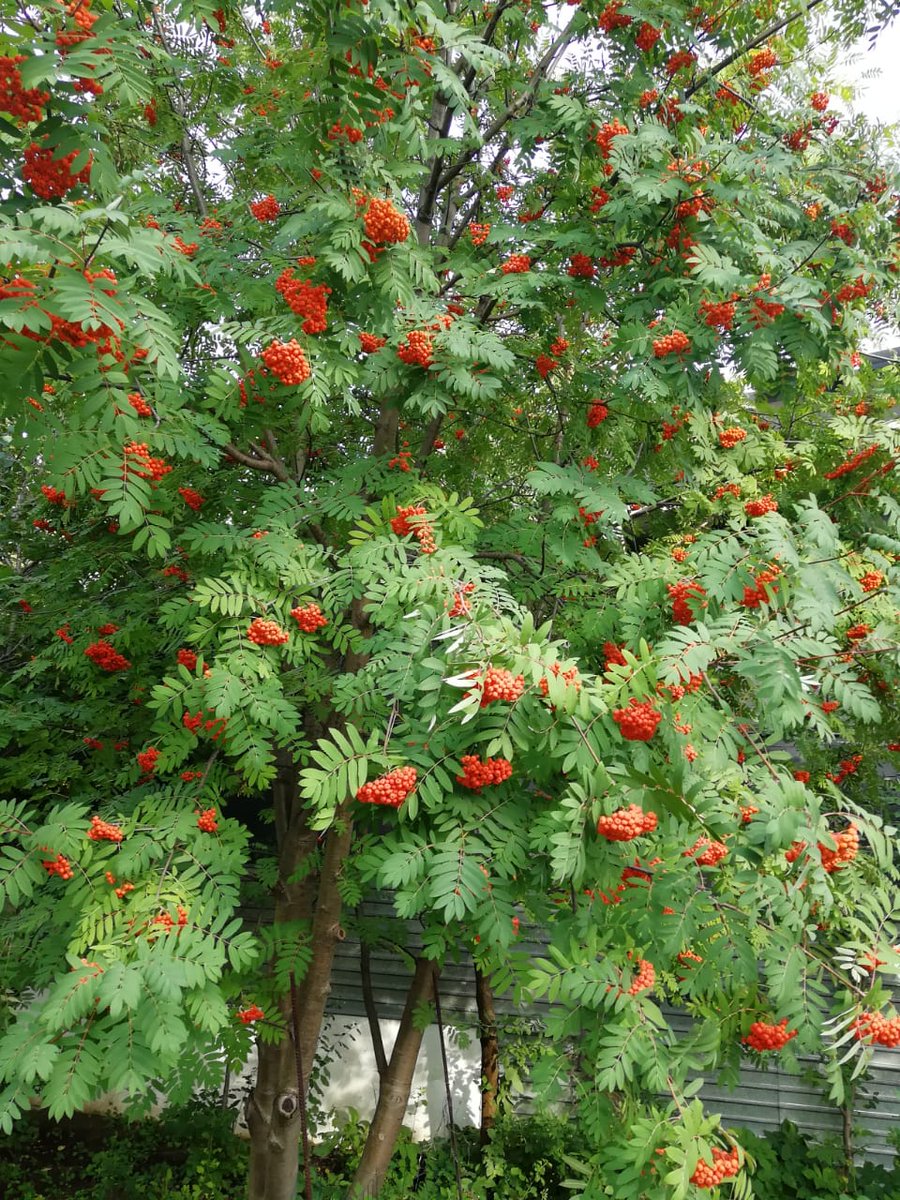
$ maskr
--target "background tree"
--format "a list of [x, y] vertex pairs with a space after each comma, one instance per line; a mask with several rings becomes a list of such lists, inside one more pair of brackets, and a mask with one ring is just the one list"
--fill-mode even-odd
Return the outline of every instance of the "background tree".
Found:
[[[57, 1117], [111, 1087], [144, 1104], [160, 1079], [176, 1098], [217, 1073], [216, 1047], [238, 1062], [259, 1030], [259, 1074], [250, 1106], [252, 1200], [294, 1196], [303, 1096], [321, 1025], [335, 946], [367, 888], [393, 888], [397, 915], [422, 920], [403, 1051], [381, 1073], [382, 1097], [354, 1189], [378, 1188], [420, 1023], [442, 961], [465, 940], [493, 989], [550, 995], [560, 1060], [547, 1075], [571, 1083], [585, 1135], [584, 1195], [612, 1176], [619, 1196], [681, 1197], [718, 1184], [748, 1194], [742, 1152], [691, 1099], [698, 1069], [736, 1070], [741, 1052], [821, 1052], [837, 1100], [845, 1055], [899, 1040], [881, 977], [900, 962], [892, 947], [896, 868], [877, 773], [897, 744], [896, 434], [885, 421], [897, 379], [860, 363], [858, 341], [894, 296], [897, 219], [885, 138], [830, 111], [827, 62], [880, 14], [859, 2], [695, 8], [678, 3], [543, 7], [516, 3], [272, 3], [266, 10], [77, 2], [22, 7], [1, 69], [2, 255], [6, 624], [2, 784], [3, 985], [11, 999], [0, 1049], [0, 1123], [7, 1129], [35, 1092]], [[531, 963], [516, 940], [523, 919], [550, 930], [548, 959]], [[249, 931], [237, 905], [263, 892], [274, 899], [274, 924]], [[676, 1037], [650, 995], [676, 1001], [697, 1019], [689, 1037]]]

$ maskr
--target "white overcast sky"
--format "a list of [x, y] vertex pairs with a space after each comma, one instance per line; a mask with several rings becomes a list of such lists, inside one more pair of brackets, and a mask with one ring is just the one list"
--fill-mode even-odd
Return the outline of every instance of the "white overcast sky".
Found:
[[862, 39], [857, 45], [853, 60], [846, 63], [841, 73], [848, 83], [853, 83], [860, 93], [854, 106], [871, 119], [890, 124], [900, 122], [900, 44], [900, 17], [879, 36], [873, 51], [868, 50], [868, 39]]

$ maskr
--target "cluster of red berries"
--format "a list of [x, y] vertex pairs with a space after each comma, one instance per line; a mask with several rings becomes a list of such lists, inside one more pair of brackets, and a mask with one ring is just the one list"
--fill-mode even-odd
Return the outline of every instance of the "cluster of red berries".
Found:
[[846, 830], [831, 835], [837, 847], [833, 850], [821, 843], [817, 843], [824, 872], [831, 874], [836, 872], [853, 861], [857, 857], [859, 846], [859, 835], [856, 826], [850, 824]]
[[[574, 686], [576, 691], [580, 691], [581, 685], [579, 677], [578, 669], [574, 666], [563, 671], [559, 663], [553, 663], [550, 668], [551, 674], [558, 679], [560, 675], [567, 686]], [[549, 681], [547, 677], [542, 677], [539, 683], [540, 691], [545, 698], [549, 695]]]
[[133, 393], [129, 393], [127, 398], [129, 404], [138, 416], [145, 417], [152, 416], [152, 408], [146, 400], [138, 392]]
[[831, 480], [838, 478], [855, 470], [877, 452], [879, 448], [877, 444], [874, 444], [850, 457], [832, 471], [825, 474], [824, 478]]
[[524, 678], [521, 674], [514, 676], [510, 670], [491, 666], [486, 671], [483, 679], [477, 686], [481, 691], [480, 707], [485, 707], [492, 702], [499, 701], [514, 703], [520, 698], [524, 691], [525, 685]]
[[179, 930], [187, 925], [188, 917], [187, 910], [179, 904], [176, 908], [176, 918], [165, 912], [161, 913], [153, 919], [152, 924], [157, 925], [163, 925], [165, 932], [169, 932], [174, 928], [178, 928]]
[[140, 477], [157, 482], [174, 469], [161, 458], [150, 455], [148, 443], [139, 443], [132, 440], [125, 444], [123, 451], [126, 462], [126, 472], [130, 470]]
[[250, 210], [255, 219], [261, 222], [268, 222], [276, 220], [279, 216], [281, 211], [279, 203], [273, 195], [270, 194], [262, 199], [250, 203]]
[[52, 148], [33, 143], [24, 152], [23, 178], [37, 195], [44, 199], [61, 198], [80, 183], [88, 184], [90, 176], [92, 163], [89, 161], [85, 167], [74, 174], [69, 170], [80, 152], [76, 150], [58, 159], [54, 158], [54, 152]]
[[729, 427], [720, 431], [718, 437], [719, 443], [722, 448], [729, 449], [746, 439], [747, 434], [745, 430], [739, 427]]
[[872, 289], [873, 283], [867, 283], [861, 276], [854, 282], [845, 284], [839, 289], [835, 295], [835, 299], [842, 303], [846, 303], [856, 299], [861, 299], [866, 297]]
[[743, 598], [741, 602], [744, 607], [752, 609], [758, 608], [765, 603], [771, 603], [772, 599], [778, 592], [778, 587], [774, 584], [782, 571], [774, 564], [756, 575], [754, 581], [754, 587], [745, 586]]
[[364, 226], [367, 237], [375, 244], [398, 244], [407, 240], [410, 230], [410, 225], [406, 216], [398, 211], [388, 199], [371, 198], [368, 203], [364, 216]]
[[838, 772], [832, 773], [827, 773], [827, 778], [838, 785], [846, 778], [851, 775], [856, 773], [863, 760], [863, 754], [856, 754], [847, 759], [841, 761]]
[[421, 505], [397, 506], [397, 515], [391, 519], [390, 524], [394, 533], [399, 536], [404, 536], [412, 534], [418, 539], [422, 554], [432, 554], [437, 549], [432, 526], [424, 519], [413, 524], [409, 521], [410, 517], [427, 518], [427, 510]]
[[605, 660], [605, 669], [607, 670], [614, 665], [627, 666], [626, 661], [622, 652], [622, 647], [611, 641], [606, 641], [603, 645], [603, 652]]
[[464, 774], [456, 776], [456, 782], [467, 789], [480, 792], [482, 787], [487, 786], [498, 785], [512, 776], [512, 766], [510, 762], [503, 758], [480, 760], [476, 755], [465, 755], [460, 759]]
[[151, 747], [139, 753], [136, 756], [137, 761], [143, 773], [148, 775], [154, 773], [160, 754], [159, 748]]
[[313, 285], [310, 279], [300, 280], [296, 279], [292, 268], [286, 268], [276, 281], [275, 288], [282, 295], [292, 312], [305, 318], [301, 329], [308, 334], [316, 334], [324, 332], [327, 327], [327, 298], [332, 290], [325, 285]]
[[103, 639], [101, 639], [85, 648], [84, 654], [96, 665], [106, 671], [112, 672], [129, 669], [132, 663], [116, 651], [112, 645]]
[[593, 278], [597, 272], [597, 268], [590, 256], [579, 253], [575, 253], [571, 255], [569, 268], [567, 268], [567, 274], [573, 278]]
[[682, 354], [688, 352], [691, 347], [690, 338], [683, 332], [676, 329], [671, 333], [653, 341], [653, 350], [655, 358], [662, 358], [672, 354]]
[[611, 814], [600, 817], [597, 824], [597, 833], [611, 841], [623, 842], [632, 840], [657, 828], [657, 816], [654, 812], [645, 813], [637, 804], [631, 804], [626, 808], [622, 808]]
[[503, 274], [522, 273], [527, 273], [531, 268], [531, 259], [528, 255], [520, 254], [511, 254], [501, 265], [501, 271]]
[[818, 112], [822, 112], [826, 110], [830, 102], [830, 97], [828, 93], [819, 91], [812, 94], [810, 98], [810, 103], [813, 109]]
[[69, 508], [70, 504], [63, 491], [50, 485], [41, 485], [41, 491], [48, 503]]
[[588, 411], [587, 416], [587, 427], [594, 428], [607, 419], [609, 412], [608, 407], [600, 401], [593, 401]]
[[375, 353], [385, 345], [387, 339], [373, 334], [363, 332], [358, 334], [358, 338], [360, 345], [360, 350], [363, 354], [367, 354]]
[[863, 640], [872, 631], [872, 627], [864, 623], [860, 623], [849, 628], [846, 632], [846, 636], [848, 640], [853, 641]]
[[597, 185], [592, 185], [591, 190], [592, 199], [588, 210], [592, 213], [597, 213], [610, 202], [611, 196], [606, 190]]
[[289, 639], [289, 632], [281, 629], [279, 625], [273, 620], [262, 618], [255, 618], [247, 629], [247, 639], [259, 646], [274, 646], [286, 643]]
[[366, 783], [356, 792], [356, 798], [362, 803], [368, 803], [398, 808], [415, 789], [417, 778], [417, 771], [415, 767], [406, 766], [391, 771], [375, 780]]
[[854, 1023], [854, 1030], [857, 1040], [869, 1042], [891, 1048], [897, 1048], [900, 1044], [900, 1017], [887, 1018], [880, 1013], [864, 1012], [857, 1017]]
[[884, 579], [884, 575], [881, 571], [873, 570], [865, 573], [859, 580], [860, 585], [863, 591], [868, 592], [874, 591], [881, 587]]
[[185, 648], [180, 648], [177, 653], [177, 663], [186, 667], [192, 673], [195, 669], [198, 661], [196, 653], [189, 649]]
[[433, 361], [434, 343], [431, 334], [423, 330], [413, 330], [408, 333], [405, 340], [398, 346], [397, 356], [402, 362], [427, 369], [431, 366]]
[[464, 584], [462, 588], [454, 592], [454, 599], [452, 607], [448, 611], [448, 617], [453, 618], [468, 615], [471, 611], [471, 604], [468, 598], [475, 590], [475, 584], [471, 582]]
[[736, 304], [734, 299], [718, 302], [702, 301], [699, 307], [700, 315], [704, 317], [706, 325], [713, 328], [718, 328], [724, 331], [732, 331], [736, 313]]
[[747, 516], [752, 517], [760, 517], [772, 512], [778, 511], [778, 505], [771, 494], [767, 494], [761, 498], [749, 501], [744, 506], [744, 510]]
[[561, 356], [566, 353], [569, 347], [569, 341], [562, 337], [557, 337], [551, 345], [550, 348], [550, 352], [552, 355]]
[[550, 372], [559, 365], [557, 360], [542, 353], [537, 358], [535, 364], [537, 370], [542, 379], [546, 379]]
[[195, 810], [198, 816], [197, 823], [197, 828], [201, 831], [209, 833], [214, 833], [218, 831], [217, 814], [216, 808], [212, 807], [201, 811]]
[[797, 1030], [787, 1031], [788, 1019], [784, 1018], [781, 1022], [774, 1024], [758, 1021], [751, 1024], [749, 1033], [741, 1040], [757, 1052], [776, 1051], [781, 1049], [792, 1039], [797, 1036]]
[[74, 873], [68, 859], [63, 854], [57, 854], [56, 859], [42, 861], [42, 865], [47, 872], [49, 876], [57, 875], [64, 880], [68, 880], [72, 878]]
[[832, 235], [842, 241], [848, 246], [852, 246], [855, 241], [855, 235], [853, 230], [850, 225], [845, 222], [841, 222], [836, 219], [832, 221], [830, 226]]
[[644, 991], [650, 990], [655, 986], [656, 978], [654, 965], [649, 960], [639, 959], [637, 965], [637, 971], [626, 995], [635, 996]]
[[678, 73], [679, 71], [693, 67], [697, 60], [697, 56], [693, 52], [685, 50], [681, 50], [675, 52], [670, 56], [665, 65], [666, 72], [671, 77]]
[[490, 223], [473, 223], [469, 224], [469, 234], [471, 242], [474, 247], [479, 247], [485, 243], [490, 233], [491, 227]]
[[772, 68], [778, 65], [778, 57], [775, 51], [770, 47], [766, 47], [751, 56], [747, 64], [747, 72], [752, 76], [758, 76], [763, 72]]
[[726, 1152], [715, 1146], [712, 1150], [713, 1163], [711, 1165], [701, 1158], [691, 1177], [690, 1182], [703, 1189], [710, 1189], [719, 1185], [724, 1179], [736, 1176], [740, 1169], [740, 1155], [737, 1147], [733, 1147], [731, 1151]]
[[612, 714], [614, 722], [618, 725], [622, 737], [627, 740], [647, 742], [652, 738], [662, 718], [661, 714], [650, 701], [641, 702], [632, 697], [627, 708], [617, 709]]
[[265, 1016], [264, 1011], [256, 1005], [252, 1005], [246, 1009], [238, 1011], [237, 1017], [243, 1024], [248, 1025], [256, 1021], [263, 1020]]
[[14, 56], [0, 56], [0, 111], [7, 112], [18, 120], [25, 122], [36, 122], [43, 119], [42, 107], [51, 99], [49, 93], [36, 88], [25, 89], [22, 85], [21, 74], [17, 66], [26, 60], [24, 54]]
[[106, 882], [115, 889], [115, 895], [121, 899], [128, 893], [134, 890], [134, 884], [130, 882], [125, 882], [119, 886], [116, 886], [116, 878], [111, 872], [107, 871], [105, 875]]
[[600, 126], [595, 136], [594, 141], [602, 158], [606, 161], [610, 156], [613, 141], [616, 137], [629, 134], [629, 128], [617, 119]]
[[672, 612], [673, 620], [678, 624], [689, 625], [695, 620], [692, 606], [688, 601], [700, 602], [700, 607], [706, 607], [706, 601], [702, 599], [707, 595], [703, 586], [694, 580], [681, 580], [674, 584], [667, 585], [667, 591], [672, 600]]
[[96, 815], [91, 818], [91, 826], [87, 834], [88, 839], [96, 841], [107, 840], [118, 843], [123, 840], [124, 835], [120, 827], [103, 821], [99, 816]]
[[355, 144], [363, 139], [364, 135], [362, 130], [353, 126], [336, 121], [330, 129], [327, 136], [329, 140], [336, 141], [340, 140], [344, 138], [351, 144]]
[[295, 338], [286, 343], [275, 340], [262, 352], [261, 357], [267, 368], [285, 385], [300, 385], [310, 377], [311, 371], [306, 355]]
[[647, 22], [643, 22], [635, 40], [636, 47], [647, 54], [652, 49], [661, 36], [661, 30]]
[[608, 34], [618, 28], [627, 27], [632, 21], [632, 17], [619, 13], [623, 0], [611, 0], [602, 11], [598, 20], [598, 27]]
[[706, 836], [700, 836], [691, 848], [683, 851], [683, 857], [692, 857], [698, 865], [711, 867], [716, 865], [728, 855], [728, 848], [724, 843], [711, 839]]
[[186, 487], [180, 487], [178, 491], [187, 506], [193, 510], [198, 511], [204, 503], [204, 498], [200, 493], [193, 489]]
[[293, 608], [289, 614], [297, 621], [299, 629], [306, 633], [315, 633], [318, 629], [327, 625], [328, 621], [317, 604], [309, 603], [305, 605]]

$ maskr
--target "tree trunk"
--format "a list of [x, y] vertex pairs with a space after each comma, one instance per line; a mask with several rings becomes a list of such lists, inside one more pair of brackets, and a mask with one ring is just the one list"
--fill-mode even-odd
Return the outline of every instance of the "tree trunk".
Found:
[[496, 1119], [499, 1078], [499, 1042], [493, 993], [489, 982], [477, 966], [475, 970], [476, 988], [476, 999], [479, 1023], [479, 1034], [481, 1049], [481, 1107], [480, 1142], [483, 1147], [489, 1140], [491, 1129]]
[[389, 1063], [380, 1083], [378, 1100], [361, 1159], [350, 1187], [349, 1196], [355, 1200], [376, 1196], [384, 1182], [408, 1102], [424, 1031], [414, 1026], [414, 1014], [417, 1007], [432, 1000], [437, 968], [431, 961], [418, 957], [413, 978], [409, 988], [398, 1032]]

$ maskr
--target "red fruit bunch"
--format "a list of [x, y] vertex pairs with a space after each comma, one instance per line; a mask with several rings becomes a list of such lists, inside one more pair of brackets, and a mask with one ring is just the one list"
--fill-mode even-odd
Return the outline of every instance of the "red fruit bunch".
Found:
[[619, 28], [627, 27], [632, 21], [633, 17], [619, 13], [623, 0], [611, 0], [602, 11], [598, 20], [598, 27], [605, 32], [609, 33]]
[[566, 339], [558, 336], [551, 345], [550, 348], [550, 352], [552, 355], [561, 356], [566, 353], [569, 347], [569, 341]]
[[597, 833], [611, 841], [623, 842], [632, 840], [657, 828], [657, 816], [654, 812], [645, 813], [637, 804], [632, 804], [625, 808], [620, 809], [609, 815], [600, 816], [597, 825]]
[[127, 395], [128, 402], [138, 416], [145, 417], [152, 416], [152, 408], [140, 394], [135, 392]]
[[485, 243], [490, 233], [491, 227], [490, 223], [473, 223], [469, 224], [469, 234], [471, 242], [474, 247], [479, 247]]
[[[599, 211], [608, 204], [611, 198], [610, 194], [600, 186], [592, 185], [591, 190], [592, 199], [589, 208], [590, 213], [595, 213]], [[573, 262], [575, 256], [573, 254]]]
[[55, 875], [64, 880], [68, 880], [72, 878], [74, 873], [68, 859], [61, 854], [57, 854], [56, 859], [42, 861], [42, 865], [47, 872], [49, 876]]
[[247, 631], [248, 640], [259, 646], [274, 646], [286, 643], [289, 639], [289, 632], [281, 629], [279, 625], [273, 620], [261, 618], [256, 618], [251, 623]]
[[831, 849], [820, 842], [818, 847], [823, 868], [829, 874], [835, 873], [853, 861], [857, 857], [859, 846], [859, 834], [855, 825], [850, 824], [847, 829], [841, 832], [832, 834], [833, 840], [836, 844], [836, 849]]
[[721, 447], [727, 449], [733, 448], [737, 444], [746, 439], [747, 434], [745, 430], [739, 427], [727, 427], [719, 432], [718, 439]]
[[217, 812], [215, 806], [201, 811], [195, 810], [198, 817], [196, 824], [198, 829], [203, 832], [214, 833], [218, 831]]
[[753, 816], [760, 811], [758, 807], [753, 805], [740, 806], [740, 816], [742, 824], [749, 824], [751, 821]]
[[144, 774], [148, 775], [154, 773], [160, 754], [159, 748], [151, 747], [141, 752], [136, 755], [137, 762]]
[[602, 158], [606, 161], [610, 156], [613, 141], [616, 137], [629, 134], [629, 128], [615, 118], [612, 122], [608, 122], [601, 126], [594, 138], [595, 143]]
[[846, 778], [851, 775], [856, 773], [863, 760], [863, 754], [856, 754], [847, 759], [841, 761], [839, 770], [834, 773], [828, 773], [827, 778], [838, 785]]
[[250, 210], [255, 219], [261, 222], [268, 222], [275, 221], [279, 216], [281, 211], [279, 203], [274, 195], [270, 194], [261, 199], [250, 203]]
[[873, 444], [847, 459], [832, 471], [825, 474], [824, 478], [831, 480], [838, 478], [855, 470], [877, 452], [879, 448], [877, 444]]
[[631, 984], [626, 993], [631, 996], [637, 996], [640, 992], [652, 989], [655, 984], [656, 978], [654, 965], [649, 960], [639, 959], [637, 965], [637, 971]]
[[778, 505], [771, 494], [767, 494], [761, 498], [749, 501], [744, 506], [744, 510], [747, 516], [754, 518], [763, 516], [769, 513], [778, 511]]
[[471, 604], [468, 598], [475, 590], [475, 584], [471, 582], [464, 584], [462, 588], [454, 592], [454, 599], [452, 607], [448, 611], [448, 617], [453, 618], [469, 615], [471, 611]]
[[464, 774], [456, 776], [456, 782], [467, 789], [480, 792], [482, 787], [500, 784], [512, 776], [512, 767], [510, 762], [503, 758], [480, 760], [476, 755], [465, 755], [460, 759]]
[[203, 711], [201, 710], [193, 715], [188, 712], [184, 713], [182, 719], [183, 726], [191, 732], [197, 734], [200, 727], [203, 723]]
[[880, 1013], [864, 1012], [856, 1018], [854, 1025], [855, 1036], [858, 1040], [893, 1048], [900, 1046], [900, 1017], [889, 1018]]
[[193, 489], [186, 487], [180, 487], [178, 491], [187, 506], [193, 510], [198, 511], [204, 503], [204, 498], [200, 493]]
[[246, 1009], [238, 1011], [237, 1017], [243, 1024], [248, 1025], [256, 1021], [263, 1020], [265, 1016], [264, 1011], [256, 1005], [252, 1005]]
[[37, 195], [44, 199], [51, 199], [63, 197], [79, 184], [89, 183], [92, 161], [73, 175], [70, 168], [80, 152], [76, 150], [58, 159], [54, 158], [54, 149], [32, 142], [24, 152], [23, 178]]
[[847, 246], [852, 246], [855, 241], [855, 235], [850, 225], [845, 222], [841, 222], [835, 219], [831, 221], [831, 232], [833, 236], [844, 242]]
[[681, 331], [676, 329], [671, 333], [653, 341], [653, 350], [655, 358], [662, 358], [672, 354], [682, 354], [688, 352], [691, 348], [691, 342], [687, 335]]
[[537, 358], [535, 362], [535, 366], [542, 379], [546, 379], [550, 372], [559, 365], [556, 359], [542, 353]]
[[116, 651], [112, 645], [103, 639], [98, 640], [90, 645], [85, 649], [84, 654], [96, 665], [105, 671], [112, 672], [129, 669], [132, 663]]
[[196, 653], [189, 649], [185, 648], [180, 648], [177, 653], [177, 663], [184, 666], [190, 671], [194, 671], [198, 662]]
[[699, 307], [700, 314], [704, 319], [707, 326], [725, 331], [732, 331], [736, 310], [735, 299], [718, 302], [702, 301]]
[[501, 265], [501, 271], [503, 274], [524, 273], [530, 272], [531, 264], [531, 258], [523, 254], [511, 254]]
[[514, 676], [509, 670], [492, 666], [487, 669], [482, 681], [476, 685], [481, 691], [480, 707], [485, 707], [492, 702], [499, 701], [514, 703], [522, 696], [525, 687], [524, 678], [521, 674]]
[[427, 517], [427, 511], [424, 506], [416, 505], [398, 506], [396, 515], [390, 522], [393, 532], [399, 536], [406, 536], [412, 534], [419, 540], [422, 554], [431, 554], [435, 552], [436, 546], [432, 526], [424, 519], [415, 523], [410, 523], [409, 518], [414, 516], [423, 518]]
[[35, 88], [25, 89], [22, 85], [21, 74], [17, 66], [27, 59], [23, 54], [15, 56], [0, 56], [0, 111], [9, 113], [16, 119], [23, 122], [36, 122], [43, 119], [42, 107], [50, 100], [50, 94]]
[[289, 308], [297, 315], [305, 318], [301, 328], [306, 334], [319, 334], [327, 329], [327, 298], [332, 289], [324, 285], [314, 285], [309, 279], [301, 280], [296, 279], [292, 268], [286, 268], [276, 281], [275, 288], [283, 297]]
[[132, 440], [124, 444], [123, 451], [125, 458], [125, 470], [134, 472], [138, 477], [148, 479], [157, 482], [174, 469], [161, 458], [150, 455], [148, 443], [139, 443]]
[[364, 217], [364, 226], [367, 237], [375, 244], [398, 244], [407, 240], [410, 230], [410, 225], [407, 217], [398, 211], [389, 200], [373, 198], [368, 202]]
[[376, 352], [386, 344], [386, 338], [372, 334], [363, 332], [358, 334], [358, 338], [360, 345], [360, 352], [367, 355]]
[[652, 738], [662, 718], [661, 714], [650, 701], [641, 702], [632, 697], [627, 708], [618, 709], [613, 712], [613, 720], [618, 724], [622, 737], [626, 740], [647, 742]]
[[60, 506], [64, 508], [70, 506], [69, 502], [66, 497], [64, 491], [57, 489], [50, 485], [41, 485], [41, 491], [48, 503]]
[[706, 596], [706, 591], [700, 584], [693, 580], [681, 580], [672, 585], [667, 585], [667, 591], [672, 600], [672, 613], [673, 619], [677, 624], [690, 625], [695, 619], [692, 605], [688, 601], [700, 602], [700, 607], [706, 608], [706, 601], [702, 598]]
[[605, 659], [605, 667], [607, 670], [613, 665], [627, 666], [626, 661], [622, 652], [622, 648], [617, 644], [607, 640], [603, 645], [603, 651]]
[[329, 129], [327, 136], [329, 140], [336, 141], [340, 140], [344, 138], [351, 144], [355, 144], [363, 140], [364, 134], [362, 130], [353, 126], [339, 122], [335, 122], [333, 126]]
[[828, 93], [819, 91], [812, 94], [810, 98], [810, 103], [813, 109], [818, 112], [823, 112], [828, 108], [830, 101], [830, 97]]
[[429, 368], [433, 363], [434, 342], [430, 333], [423, 330], [413, 330], [408, 333], [405, 340], [397, 347], [397, 356], [402, 362], [425, 369]]
[[570, 259], [570, 264], [567, 270], [567, 274], [573, 278], [593, 278], [597, 272], [597, 268], [590, 256], [579, 253], [573, 253]]
[[682, 50], [673, 53], [666, 62], [665, 68], [667, 73], [670, 77], [676, 74], [680, 71], [693, 67], [697, 60], [697, 56], [692, 51]]
[[860, 585], [863, 591], [868, 592], [874, 591], [881, 587], [884, 580], [884, 574], [880, 571], [873, 570], [865, 573], [859, 580]]
[[787, 1031], [788, 1019], [784, 1018], [781, 1022], [774, 1024], [758, 1021], [751, 1024], [749, 1033], [741, 1040], [757, 1052], [777, 1051], [781, 1049], [792, 1039], [797, 1036], [797, 1030]]
[[860, 623], [849, 628], [846, 632], [846, 636], [848, 640], [853, 641], [863, 640], [872, 631], [872, 627], [866, 624]]
[[390, 806], [398, 808], [415, 789], [417, 778], [417, 771], [415, 767], [406, 766], [391, 771], [375, 780], [365, 783], [356, 793], [356, 799], [362, 803]]
[[306, 633], [314, 633], [319, 629], [327, 625], [329, 621], [324, 616], [319, 606], [313, 602], [293, 608], [289, 614], [297, 621], [299, 629]]
[[599, 401], [593, 401], [587, 415], [587, 427], [594, 428], [607, 419], [609, 411], [606, 405]]
[[835, 299], [842, 303], [847, 303], [855, 299], [861, 299], [866, 297], [872, 289], [873, 283], [869, 282], [867, 283], [863, 277], [859, 277], [855, 282], [845, 284], [835, 293]]
[[728, 855], [728, 848], [724, 843], [713, 840], [706, 836], [700, 836], [691, 848], [684, 851], [682, 857], [692, 857], [698, 865], [711, 867], [716, 865]]
[[774, 50], [770, 47], [766, 47], [751, 56], [747, 64], [747, 71], [752, 76], [758, 76], [763, 72], [772, 68], [778, 65], [778, 57]]
[[661, 30], [653, 26], [647, 22], [643, 22], [637, 35], [635, 41], [636, 47], [647, 54], [661, 37]]
[[740, 1168], [740, 1158], [738, 1148], [734, 1146], [728, 1153], [715, 1146], [712, 1151], [713, 1163], [709, 1165], [703, 1158], [699, 1161], [690, 1181], [700, 1188], [709, 1189], [716, 1187], [725, 1179], [736, 1176]]
[[310, 366], [303, 350], [295, 338], [285, 344], [275, 339], [262, 353], [261, 357], [267, 368], [285, 385], [299, 385], [307, 380], [311, 373]]
[[163, 912], [153, 919], [152, 924], [157, 925], [161, 925], [166, 933], [170, 932], [174, 927], [179, 931], [188, 924], [188, 917], [187, 910], [179, 904], [176, 909], [177, 919], [172, 917], [169, 913]]
[[741, 602], [742, 606], [752, 609], [758, 608], [765, 603], [771, 603], [773, 598], [778, 593], [778, 587], [774, 584], [781, 572], [777, 566], [773, 566], [755, 575], [754, 587], [745, 586], [743, 598]]
[[[551, 674], [557, 678], [561, 676], [564, 682], [567, 686], [571, 685], [575, 687], [576, 691], [580, 691], [581, 684], [577, 667], [573, 667], [566, 670], [562, 670], [559, 663], [553, 663], [550, 668]], [[539, 682], [539, 686], [542, 694], [546, 698], [549, 694], [549, 680], [543, 676]]]
[[91, 818], [91, 826], [87, 834], [88, 839], [96, 841], [107, 840], [117, 843], [123, 841], [124, 835], [120, 827], [103, 821], [99, 816], [96, 815]]

